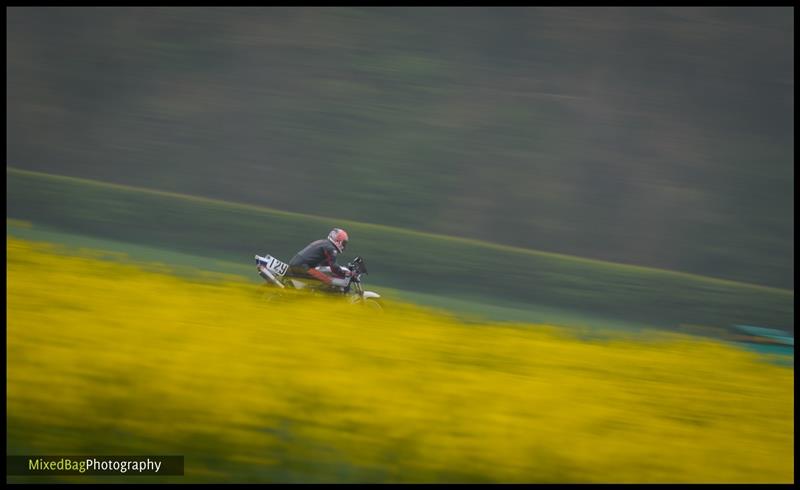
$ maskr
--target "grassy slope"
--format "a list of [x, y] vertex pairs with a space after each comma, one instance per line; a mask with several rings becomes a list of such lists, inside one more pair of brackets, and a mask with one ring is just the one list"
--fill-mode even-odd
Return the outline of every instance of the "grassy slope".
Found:
[[[489, 303], [483, 298], [466, 299], [444, 295], [429, 294], [392, 288], [370, 279], [367, 287], [380, 293], [387, 299], [407, 302], [451, 315], [468, 322], [511, 322], [544, 324], [568, 328], [577, 334], [594, 338], [607, 336], [613, 332], [639, 332], [653, 330], [650, 324], [629, 322], [538, 305], [509, 301]], [[59, 244], [72, 251], [91, 251], [91, 255], [98, 256], [99, 250], [103, 259], [126, 263], [133, 262], [140, 264], [162, 265], [179, 275], [192, 276], [208, 272], [225, 274], [261, 285], [261, 280], [254, 275], [252, 266], [223, 261], [194, 255], [179, 253], [157, 248], [69, 233], [23, 221], [8, 219], [7, 224], [7, 237]], [[769, 355], [779, 355], [772, 361], [789, 366], [793, 357], [793, 347], [736, 342], [735, 345]], [[678, 329], [691, 334], [697, 334], [719, 338], [719, 330]]]
[[650, 323], [673, 328], [681, 324], [713, 325], [719, 327], [742, 323], [794, 330], [793, 291], [789, 291], [660, 270], [641, 268], [422, 233], [374, 225], [341, 221], [206, 199], [9, 169], [8, 216], [56, 226], [64, 230], [232, 262], [248, 263], [254, 251], [289, 257], [303, 243], [334, 225], [348, 226], [354, 237], [352, 251], [365, 256], [377, 283], [404, 290], [494, 304], [537, 305], [637, 323]]
[[[50, 227], [12, 219], [7, 221], [7, 235], [32, 240], [64, 245], [72, 249], [87, 249], [107, 251], [106, 259], [127, 262], [144, 262], [164, 264], [179, 274], [191, 275], [194, 270], [201, 270], [240, 276], [258, 285], [263, 281], [255, 275], [251, 264], [234, 263], [201, 256], [175, 252], [158, 248], [64, 232]], [[392, 288], [380, 282], [379, 278], [367, 278], [367, 289], [375, 290], [386, 297], [412, 302], [424, 306], [442, 310], [466, 319], [520, 322], [536, 322], [569, 327], [609, 328], [639, 330], [647, 327], [643, 324], [636, 324], [588, 315], [584, 315], [539, 305], [510, 301], [499, 303], [488, 303], [478, 298], [468, 299], [442, 295], [428, 294]]]

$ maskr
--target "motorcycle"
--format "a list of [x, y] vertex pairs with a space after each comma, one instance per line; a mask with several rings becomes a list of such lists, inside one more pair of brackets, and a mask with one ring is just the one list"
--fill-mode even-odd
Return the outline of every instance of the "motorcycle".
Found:
[[[270, 288], [264, 296], [269, 302], [282, 297], [281, 290], [300, 290], [310, 292], [314, 294], [341, 294], [351, 303], [380, 311], [384, 309], [380, 294], [363, 289], [362, 277], [368, 274], [364, 259], [358, 255], [345, 266], [352, 274], [346, 278], [347, 284], [343, 287], [329, 287], [309, 278], [287, 275], [289, 268], [287, 264], [270, 255], [261, 256], [255, 255], [256, 268], [259, 276], [265, 280], [265, 285]], [[330, 274], [330, 267], [320, 267], [319, 271]]]

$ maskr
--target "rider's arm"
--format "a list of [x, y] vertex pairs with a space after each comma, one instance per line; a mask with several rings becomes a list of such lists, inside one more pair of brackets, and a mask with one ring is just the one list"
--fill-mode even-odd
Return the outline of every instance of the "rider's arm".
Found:
[[336, 262], [336, 258], [335, 253], [326, 249], [324, 251], [325, 257], [324, 261], [326, 265], [330, 267], [332, 273], [340, 278], [345, 277], [349, 274], [349, 270], [340, 266]]

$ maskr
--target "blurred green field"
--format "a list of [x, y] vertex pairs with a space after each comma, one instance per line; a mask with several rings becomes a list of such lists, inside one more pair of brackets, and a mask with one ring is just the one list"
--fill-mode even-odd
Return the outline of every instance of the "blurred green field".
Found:
[[[497, 301], [488, 304], [485, 298], [466, 299], [439, 294], [429, 294], [398, 289], [387, 286], [380, 278], [367, 276], [365, 283], [368, 287], [391, 299], [404, 301], [444, 311], [467, 321], [512, 321], [545, 323], [573, 328], [642, 330], [653, 326], [581, 314], [539, 305], [510, 301]], [[17, 220], [7, 220], [7, 235], [30, 240], [62, 244], [78, 250], [90, 249], [96, 252], [102, 249], [104, 258], [125, 263], [129, 262], [155, 264], [160, 264], [171, 269], [176, 274], [186, 277], [192, 277], [200, 271], [209, 271], [224, 274], [234, 275], [243, 280], [248, 280], [260, 285], [264, 281], [257, 276], [251, 263], [235, 263], [147, 246], [69, 233], [50, 227]]]
[[672, 328], [687, 324], [725, 328], [734, 324], [759, 325], [794, 332], [793, 291], [733, 282], [674, 272], [615, 264], [361, 223], [291, 213], [219, 201], [17, 170], [8, 167], [7, 217], [49, 226], [58, 230], [193, 255], [227, 263], [248, 263], [254, 253], [268, 253], [288, 259], [299, 247], [335, 226], [345, 226], [353, 237], [349, 253], [365, 256], [372, 274], [370, 280], [385, 287], [468, 302], [508, 306], [525, 311], [532, 305], [594, 318]]
[[[583, 338], [594, 338], [607, 336], [611, 332], [641, 332], [658, 328], [652, 324], [631, 322], [534, 304], [498, 299], [488, 302], [486, 298], [476, 297], [471, 299], [440, 294], [429, 294], [388, 287], [377, 278], [369, 277], [369, 289], [375, 290], [387, 298], [411, 303], [452, 315], [466, 322], [483, 322], [487, 321], [540, 323], [567, 328]], [[82, 235], [67, 233], [45, 226], [12, 219], [7, 221], [7, 236], [61, 244], [80, 250], [92, 249], [94, 255], [100, 254], [104, 259], [126, 263], [130, 262], [168, 267], [177, 275], [190, 278], [210, 272], [234, 276], [238, 280], [249, 280], [255, 284], [261, 284], [262, 280], [255, 276], [252, 265], [228, 262], [201, 256], [173, 252], [168, 250]], [[789, 346], [768, 345], [749, 342], [734, 342], [735, 345], [773, 356], [772, 361], [785, 365], [793, 365], [793, 348]], [[711, 337], [720, 340], [730, 340], [729, 330], [716, 329], [693, 326], [681, 327], [676, 330], [682, 333]]]
[[[138, 263], [107, 252], [28, 241], [7, 236], [8, 454], [184, 454], [187, 476], [154, 478], [145, 481], [224, 482], [791, 482], [793, 478], [793, 369], [767, 364], [761, 356], [709, 340], [667, 333], [633, 332], [588, 340], [566, 330], [542, 324], [465, 323], [454, 317], [394, 301], [383, 316], [336, 302], [306, 299], [279, 305], [257, 302], [251, 282], [228, 274], [180, 275], [162, 265]], [[75, 477], [7, 477], [7, 481], [80, 481]], [[86, 482], [145, 480], [129, 477], [79, 477]]]
[[[678, 7], [632, 8], [311, 8], [9, 9], [7, 25], [7, 166], [371, 223], [375, 223], [630, 264], [637, 264], [789, 289], [794, 287], [794, 10], [787, 8]], [[459, 241], [440, 246], [386, 229], [372, 236], [398, 239], [380, 260], [415, 244], [423, 255], [397, 255], [405, 262], [429, 261], [431, 279], [451, 290], [442, 273], [481, 296], [505, 283], [496, 279], [483, 292], [468, 284], [473, 269], [496, 265]], [[524, 301], [547, 295], [553, 282], [596, 296], [597, 274], [578, 268], [585, 282], [557, 276], [546, 260], [489, 249], [506, 267], [496, 271], [521, 288]], [[613, 308], [638, 312], [641, 322], [655, 316], [643, 310], [660, 299], [626, 291], [613, 298], [571, 296], [562, 303]], [[264, 224], [264, 232], [288, 233], [273, 215], [230, 216], [231, 228]], [[226, 231], [220, 223], [188, 219], [196, 234], [188, 246], [202, 246], [203, 233]], [[453, 261], [445, 266], [440, 255], [455, 243]], [[659, 308], [691, 311], [683, 301]], [[153, 220], [181, 225], [153, 211]], [[96, 220], [106, 213], [105, 204], [90, 214]], [[366, 229], [358, 228], [358, 244], [365, 244]], [[681, 288], [677, 282], [665, 288], [670, 296]], [[320, 233], [312, 221], [304, 231]], [[382, 251], [376, 239], [371, 255]]]

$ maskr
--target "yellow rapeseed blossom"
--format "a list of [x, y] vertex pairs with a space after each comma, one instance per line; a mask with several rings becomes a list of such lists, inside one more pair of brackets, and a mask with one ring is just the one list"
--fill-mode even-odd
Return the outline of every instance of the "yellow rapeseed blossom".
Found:
[[[55, 246], [7, 237], [8, 454], [185, 454], [185, 477], [60, 477], [65, 481], [107, 481], [352, 482], [793, 482], [793, 369], [766, 363], [756, 355], [723, 344], [686, 336], [659, 334], [582, 340], [567, 331], [541, 325], [465, 324], [448, 315], [394, 303], [382, 315], [334, 300], [297, 298], [279, 303], [260, 302], [252, 284], [216, 276], [188, 277], [86, 254], [69, 254]], [[41, 477], [8, 477], [8, 481], [44, 481]]]

